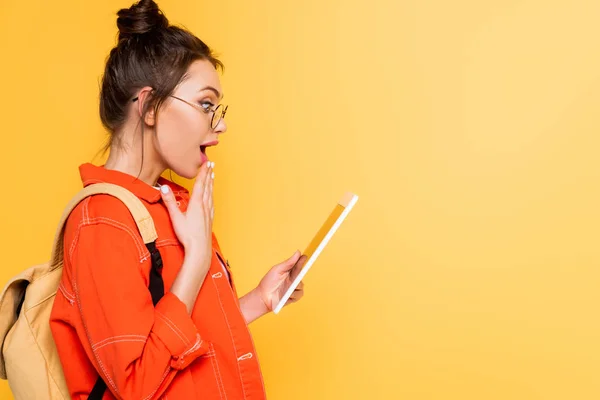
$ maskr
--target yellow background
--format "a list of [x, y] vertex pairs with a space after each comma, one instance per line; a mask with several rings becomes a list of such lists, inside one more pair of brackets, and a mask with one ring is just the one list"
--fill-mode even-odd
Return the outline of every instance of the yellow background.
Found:
[[[302, 302], [252, 324], [270, 399], [596, 399], [600, 397], [600, 246], [600, 171], [597, 154], [600, 149], [600, 1], [502, 0], [240, 1], [201, 1], [167, 0], [159, 2], [172, 22], [184, 24], [217, 50], [226, 66], [223, 83], [229, 105], [229, 131], [211, 155], [216, 164], [216, 232], [242, 292], [251, 289], [269, 267], [305, 247], [341, 195], [349, 189], [361, 196], [356, 206], [306, 278], [306, 296]], [[1, 1], [0, 6], [0, 104], [2, 140], [1, 281], [46, 258], [61, 209], [79, 187], [78, 164], [92, 160], [105, 139], [97, 113], [98, 84], [103, 64], [116, 36], [115, 12], [128, 1]], [[7, 384], [1, 382], [0, 398], [10, 398]]]

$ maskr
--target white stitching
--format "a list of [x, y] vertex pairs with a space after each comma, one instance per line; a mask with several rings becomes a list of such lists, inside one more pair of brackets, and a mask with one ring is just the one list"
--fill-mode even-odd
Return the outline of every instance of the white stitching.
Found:
[[[108, 373], [102, 361], [97, 353], [96, 349], [92, 348], [92, 351], [95, 356], [95, 358], [109, 383], [114, 390], [117, 395], [120, 396], [120, 392]], [[155, 390], [151, 394], [147, 396], [144, 400], [149, 400], [153, 396], [164, 381], [171, 369], [168, 365], [164, 374]], [[73, 285], [76, 296], [78, 306], [80, 310], [80, 314], [83, 315], [82, 307], [77, 295], [78, 291], [77, 286], [75, 281], [73, 281]], [[88, 330], [84, 320], [81, 318], [89, 342], [91, 343], [91, 338]]]
[[181, 243], [176, 239], [162, 239], [156, 241], [156, 246], [159, 247], [171, 245], [175, 245], [177, 246]]
[[185, 335], [172, 321], [167, 318], [161, 313], [159, 311], [155, 310], [155, 312], [160, 319], [177, 335], [186, 346], [187, 347], [191, 345], [190, 341], [189, 341]]
[[197, 336], [196, 341], [192, 347], [179, 356], [181, 358], [183, 358], [196, 350], [202, 346], [203, 342], [203, 341], [198, 333]]
[[[98, 349], [104, 346], [104, 345], [95, 348], [92, 346], [92, 352], [109, 385], [113, 388], [115, 393], [120, 397], [120, 393], [115, 383], [108, 372], [97, 352]], [[83, 312], [81, 303], [79, 300], [77, 284], [75, 279], [72, 281], [73, 287], [75, 294], [75, 300], [80, 311], [81, 319], [90, 346], [92, 342], [90, 334], [86, 324], [83, 318]], [[109, 223], [111, 222], [101, 221], [119, 228], [124, 229], [120, 225], [124, 226], [126, 231], [131, 234], [139, 250], [138, 242], [132, 233], [130, 228], [116, 221], [106, 218], [98, 217], [100, 218], [88, 219], [88, 223], [95, 222], [96, 219], [101, 220], [103, 219], [115, 222], [115, 224]], [[155, 390], [143, 400], [149, 400], [156, 392], [168, 374], [171, 369], [168, 365], [163, 376]], [[81, 228], [86, 225], [83, 221], [79, 224], [72, 248], [77, 240], [81, 229]], [[94, 346], [97, 346], [100, 342]]]
[[[212, 280], [213, 284], [214, 284], [218, 299], [219, 299], [219, 304], [223, 313], [230, 335], [230, 336], [232, 343], [236, 355], [236, 357], [238, 353], [237, 350], [229, 322], [227, 315], [223, 307], [223, 306], [219, 292], [218, 286], [214, 280]], [[246, 399], [246, 395], [244, 387], [244, 382], [242, 378], [241, 371], [239, 365], [240, 364], [236, 362], [236, 366], [238, 370], [241, 385], [244, 398], [245, 399]]]
[[155, 390], [147, 396], [144, 400], [148, 400], [149, 399], [155, 394], [158, 389], [162, 384], [169, 372], [170, 372], [171, 368], [170, 366], [167, 366], [166, 370], [163, 376]]
[[[114, 390], [117, 395], [121, 395], [120, 394], [117, 387], [105, 368], [103, 363], [96, 351], [92, 348], [92, 353], [93, 353], [97, 362], [109, 383]], [[85, 322], [83, 318], [83, 313], [81, 303], [79, 300], [77, 285], [75, 279], [73, 279], [73, 286], [79, 310], [80, 310], [81, 318], [82, 323], [86, 332], [86, 335], [90, 344], [91, 342], [91, 337], [87, 328], [87, 324]]]
[[82, 222], [80, 222], [78, 226], [76, 231], [75, 236], [71, 245], [69, 252], [69, 261], [72, 265], [72, 256], [78, 242], [79, 237], [81, 229], [84, 226]]
[[165, 320], [162, 316], [158, 315], [157, 314], [158, 319], [159, 319], [164, 322], [166, 326], [170, 328], [179, 338], [184, 344], [186, 347], [189, 346], [189, 341], [186, 340], [186, 338], [181, 336], [168, 321]]
[[60, 286], [59, 285], [59, 290], [60, 290], [67, 301], [72, 305], [74, 304], [74, 300], [68, 297], [66, 293], [62, 287]]
[[239, 357], [238, 360], [239, 361], [245, 360], [247, 359], [251, 359], [253, 356], [253, 354], [254, 353], [250, 352], [245, 354], [244, 355]]
[[120, 335], [107, 338], [99, 342], [95, 343], [92, 347], [93, 348], [102, 344], [105, 342], [110, 341], [115, 339], [128, 338], [140, 338], [146, 340], [148, 336], [129, 334], [125, 334], [127, 335]]
[[59, 285], [60, 288], [62, 288], [67, 298], [68, 297], [72, 299], [75, 299], [75, 296], [68, 291], [64, 285], [65, 284], [61, 281]]
[[88, 219], [88, 223], [100, 221], [101, 222], [106, 222], [107, 224], [122, 228], [124, 230], [130, 234], [135, 243], [138, 250], [140, 254], [140, 258], [146, 255], [147, 251], [144, 245], [142, 245], [138, 242], [140, 242], [136, 236], [135, 232], [127, 225], [115, 220], [111, 219], [107, 217], [95, 217], [92, 219]]
[[225, 399], [227, 399], [227, 394], [224, 385], [222, 377], [218, 363], [218, 359], [216, 357], [216, 352], [214, 349], [214, 345], [211, 344], [211, 346], [215, 355], [215, 365], [216, 365], [220, 383], [222, 391], [225, 396]]
[[67, 300], [72, 301], [76, 300], [75, 299], [75, 296], [72, 294], [68, 292], [63, 283], [64, 282], [60, 282], [59, 287], [59, 288]]
[[[218, 366], [218, 362], [215, 358], [211, 357], [210, 359], [214, 374], [215, 374], [215, 378], [217, 382], [219, 393], [221, 400], [223, 397], [223, 392], [225, 392], [223, 385], [219, 367]], [[225, 400], [227, 397], [226, 392], [225, 394]], [[214, 351], [214, 346], [213, 348], [213, 353]], [[216, 370], [215, 367], [215, 363], [216, 365]], [[211, 346], [212, 348], [212, 343]]]
[[78, 239], [79, 233], [82, 227], [86, 226], [90, 226], [99, 223], [106, 223], [106, 224], [117, 228], [128, 233], [132, 238], [135, 244], [139, 254], [140, 260], [143, 261], [148, 258], [149, 254], [145, 246], [141, 246], [138, 239], [135, 234], [130, 227], [124, 224], [106, 217], [95, 217], [86, 221], [88, 222], [83, 221], [79, 224], [77, 233], [73, 243], [71, 247], [70, 254], [71, 260], [72, 262], [72, 253], [74, 250], [76, 239]]
[[83, 222], [85, 222], [89, 221], [89, 203], [91, 199], [91, 197], [87, 197], [83, 203], [83, 208], [82, 212], [83, 216]]
[[162, 318], [165, 323], [180, 337], [182, 341], [186, 346], [190, 346], [191, 344], [190, 340], [188, 339], [186, 334], [171, 320], [159, 311], [155, 310], [161, 319]]
[[[263, 390], [264, 390], [265, 386], [262, 372], [259, 368], [259, 375], [261, 379], [261, 382]], [[255, 352], [256, 352], [256, 347], [252, 335], [250, 335], [250, 340], [252, 344], [252, 346]]]
[[158, 311], [157, 312], [157, 313], [172, 325], [182, 336], [186, 338], [186, 341], [188, 346], [192, 344], [191, 343], [187, 337], [187, 335], [170, 319], [164, 314], [162, 312]]
[[84, 207], [85, 203], [85, 200], [82, 204], [81, 211], [81, 221], [85, 222], [86, 220], [85, 205]]
[[111, 341], [105, 343], [96, 347], [95, 350], [98, 350], [108, 345], [120, 342], [137, 342], [146, 343], [146, 339], [145, 338], [143, 339], [118, 339]]
[[86, 223], [85, 221], [81, 221], [78, 227], [74, 238], [70, 248], [69, 255], [69, 260], [72, 264], [72, 256], [79, 238], [80, 234], [81, 228], [85, 226], [89, 226], [93, 225], [97, 223], [106, 223], [107, 225], [115, 227], [130, 234], [135, 244], [139, 254], [140, 262], [143, 262], [149, 258], [151, 254], [147, 250], [145, 246], [142, 248], [139, 243], [136, 236], [130, 228], [126, 225], [122, 224], [117, 221], [104, 217], [97, 217], [90, 219]]

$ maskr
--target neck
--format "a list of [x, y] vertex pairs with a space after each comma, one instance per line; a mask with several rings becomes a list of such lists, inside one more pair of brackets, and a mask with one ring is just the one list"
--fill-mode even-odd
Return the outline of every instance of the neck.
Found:
[[156, 152], [152, 143], [153, 133], [146, 127], [143, 139], [140, 131], [130, 130], [131, 134], [124, 132], [115, 133], [120, 139], [118, 144], [111, 145], [108, 158], [104, 167], [111, 170], [115, 170], [136, 177], [151, 186], [155, 186], [160, 176], [165, 170], [159, 156]]

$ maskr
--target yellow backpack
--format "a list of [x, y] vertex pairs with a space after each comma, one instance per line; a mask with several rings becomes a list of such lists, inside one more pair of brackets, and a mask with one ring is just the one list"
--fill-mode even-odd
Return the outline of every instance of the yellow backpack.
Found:
[[[128, 208], [136, 223], [144, 243], [156, 252], [154, 244], [157, 236], [154, 224], [148, 210], [136, 196], [121, 186], [105, 183], [98, 183], [86, 187], [74, 196], [65, 209], [57, 228], [50, 261], [30, 268], [11, 279], [6, 285], [0, 295], [0, 378], [8, 381], [15, 400], [41, 400], [70, 399], [61, 364], [50, 329], [49, 320], [54, 300], [62, 274], [63, 264], [63, 243], [64, 225], [69, 215], [79, 202], [89, 196], [97, 194], [108, 194], [120, 199]], [[153, 270], [160, 267], [153, 256]], [[151, 275], [151, 285], [156, 283], [156, 278], [153, 283]]]

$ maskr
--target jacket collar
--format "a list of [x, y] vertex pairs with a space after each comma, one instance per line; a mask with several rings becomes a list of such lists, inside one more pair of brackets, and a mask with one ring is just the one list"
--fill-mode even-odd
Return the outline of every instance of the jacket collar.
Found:
[[[116, 184], [125, 188], [141, 199], [151, 203], [155, 203], [162, 199], [158, 188], [152, 186], [133, 176], [120, 171], [106, 169], [104, 166], [97, 166], [90, 163], [84, 163], [79, 168], [80, 176], [84, 187], [96, 183], [109, 183]], [[169, 185], [174, 194], [188, 194], [187, 189], [164, 178], [160, 177], [158, 181], [158, 185]]]

